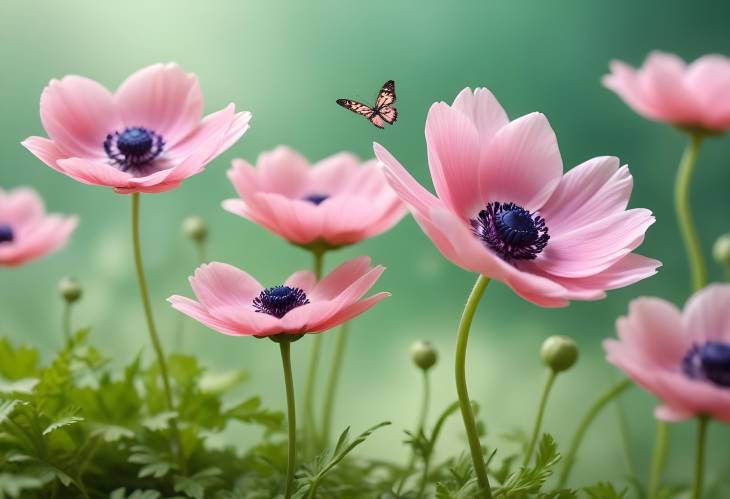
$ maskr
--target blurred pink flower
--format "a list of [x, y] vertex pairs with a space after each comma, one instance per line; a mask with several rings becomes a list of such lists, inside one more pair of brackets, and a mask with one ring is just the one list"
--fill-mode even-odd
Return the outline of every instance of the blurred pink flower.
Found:
[[384, 291], [363, 299], [385, 269], [381, 266], [370, 268], [370, 258], [360, 256], [341, 265], [317, 283], [313, 272], [305, 271], [298, 272], [289, 277], [283, 285], [265, 288], [247, 273], [227, 264], [215, 262], [200, 266], [189, 280], [198, 301], [176, 295], [168, 299], [174, 308], [212, 329], [227, 335], [264, 337], [280, 334], [318, 333], [335, 327], [365, 312], [390, 294]]
[[55, 214], [46, 215], [43, 201], [34, 190], [27, 188], [18, 188], [7, 192], [0, 189], [0, 266], [17, 266], [42, 257], [55, 251], [64, 246], [77, 224], [76, 216], [68, 217]]
[[162, 192], [178, 187], [183, 180], [203, 170], [204, 166], [235, 143], [249, 127], [250, 112], [236, 113], [233, 104], [202, 119], [203, 99], [196, 76], [184, 72], [178, 65], [170, 63], [149, 66], [131, 75], [114, 94], [95, 81], [74, 75], [51, 81], [41, 96], [40, 113], [43, 126], [50, 138], [30, 137], [23, 142], [24, 146], [50, 167], [82, 183], [113, 187], [117, 193]]
[[525, 299], [545, 307], [565, 306], [569, 300], [594, 300], [604, 298], [605, 290], [623, 287], [655, 274], [660, 262], [632, 253], [643, 240], [645, 231], [654, 221], [650, 211], [643, 209], [626, 210], [632, 188], [632, 178], [626, 166], [620, 167], [617, 157], [600, 157], [589, 160], [563, 175], [563, 165], [555, 136], [544, 114], [533, 113], [511, 121], [493, 95], [486, 89], [467, 89], [462, 90], [451, 107], [443, 102], [431, 106], [426, 123], [426, 138], [430, 171], [438, 198], [423, 188], [383, 146], [374, 144], [375, 154], [383, 165], [389, 182], [409, 207], [420, 226], [446, 258], [463, 268], [504, 282]]
[[628, 316], [619, 318], [616, 324], [619, 340], [604, 340], [608, 360], [641, 386], [659, 398], [662, 403], [655, 411], [656, 418], [669, 421], [679, 421], [698, 416], [708, 416], [730, 424], [730, 285], [710, 285], [693, 295], [681, 313], [673, 304], [657, 298], [643, 297], [631, 302]]
[[336, 247], [355, 243], [388, 230], [404, 216], [406, 210], [399, 198], [388, 185], [375, 160], [362, 163], [353, 155], [345, 152], [328, 157], [311, 167], [305, 158], [287, 147], [282, 146], [259, 155], [256, 168], [240, 158], [234, 161], [228, 175], [241, 199], [230, 199], [223, 202], [224, 209], [259, 224], [288, 241], [301, 246], [319, 245]]
[[612, 61], [610, 65], [611, 73], [603, 77], [603, 84], [615, 92], [636, 112], [652, 120], [667, 122], [680, 126], [691, 127], [713, 130], [723, 130], [730, 129], [730, 59], [724, 56], [715, 54], [705, 55], [688, 65], [676, 55], [655, 51], [648, 56], [642, 67], [636, 69], [620, 61]]

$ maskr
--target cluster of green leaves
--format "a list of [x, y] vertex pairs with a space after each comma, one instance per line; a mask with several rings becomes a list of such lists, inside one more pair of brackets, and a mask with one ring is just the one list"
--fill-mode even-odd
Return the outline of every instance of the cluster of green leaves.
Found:
[[[214, 376], [205, 372], [193, 356], [175, 354], [168, 359], [176, 411], [168, 410], [157, 364], [145, 365], [139, 356], [123, 369], [114, 369], [108, 360], [89, 343], [88, 331], [78, 331], [48, 365], [42, 365], [36, 349], [14, 346], [0, 337], [0, 499], [63, 498], [159, 499], [163, 498], [266, 499], [281, 497], [287, 454], [284, 414], [264, 408], [257, 396], [246, 396], [245, 372], [233, 372]], [[456, 402], [445, 409], [431, 428], [405, 433], [412, 459], [404, 463], [358, 457], [352, 452], [372, 434], [390, 423], [381, 423], [353, 437], [348, 427], [329, 450], [298, 465], [293, 499], [418, 499], [422, 498], [459, 499], [479, 497], [479, 490], [468, 454], [435, 462], [437, 443], [447, 420], [459, 411]], [[514, 464], [521, 461], [519, 453], [496, 460], [494, 451], [488, 464], [495, 498], [589, 499], [625, 499], [627, 491], [604, 482], [580, 491], [550, 489], [549, 479], [560, 459], [556, 443], [548, 434], [543, 436], [533, 465], [516, 468]], [[235, 425], [252, 425], [261, 429], [256, 440], [224, 444]], [[511, 439], [524, 440], [521, 433]]]

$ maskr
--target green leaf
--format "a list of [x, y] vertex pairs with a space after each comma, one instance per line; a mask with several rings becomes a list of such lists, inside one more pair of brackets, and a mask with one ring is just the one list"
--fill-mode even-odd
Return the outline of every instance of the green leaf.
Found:
[[161, 431], [167, 429], [171, 420], [177, 417], [177, 412], [173, 411], [165, 411], [150, 417], [144, 419], [141, 423], [144, 427], [152, 431]]
[[593, 499], [624, 499], [627, 493], [627, 489], [623, 489], [622, 491], [617, 491], [613, 485], [613, 484], [606, 482], [599, 482], [592, 486], [584, 488], [584, 490], [589, 497]]
[[27, 395], [32, 394], [35, 387], [39, 383], [39, 378], [25, 378], [12, 381], [4, 380], [0, 377], [0, 394], [22, 394]]
[[243, 422], [257, 424], [266, 428], [268, 432], [272, 433], [284, 431], [284, 417], [283, 413], [276, 411], [271, 411], [261, 408], [261, 399], [258, 397], [252, 397], [230, 408], [225, 410], [223, 414], [225, 418], [231, 418]]
[[11, 381], [26, 378], [34, 377], [37, 372], [37, 367], [39, 355], [37, 349], [23, 346], [14, 349], [6, 338], [0, 338], [0, 378], [4, 378]]
[[66, 416], [51, 423], [43, 430], [42, 435], [46, 436], [55, 431], [59, 429], [84, 421], [84, 418], [79, 416]]
[[18, 405], [24, 403], [19, 400], [8, 400], [4, 401], [0, 401], [0, 425], [7, 419], [8, 419]]
[[44, 480], [36, 476], [24, 474], [13, 474], [4, 472], [0, 472], [0, 499], [11, 498], [15, 499], [21, 496], [22, 492], [30, 490], [36, 490], [42, 488], [45, 484]]
[[219, 468], [211, 467], [195, 474], [190, 477], [183, 477], [177, 476], [174, 480], [174, 488], [175, 492], [181, 492], [195, 499], [203, 499], [208, 488], [221, 483], [220, 476], [222, 472]]

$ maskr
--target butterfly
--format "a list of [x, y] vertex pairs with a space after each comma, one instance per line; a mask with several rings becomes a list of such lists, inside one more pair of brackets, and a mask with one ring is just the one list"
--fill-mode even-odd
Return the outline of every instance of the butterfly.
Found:
[[384, 128], [384, 123], [393, 124], [396, 120], [398, 114], [396, 108], [391, 105], [396, 101], [395, 86], [395, 82], [389, 79], [382, 87], [376, 99], [374, 107], [370, 107], [365, 104], [355, 101], [347, 99], [339, 99], [335, 102], [341, 106], [365, 117], [375, 126], [382, 129]]

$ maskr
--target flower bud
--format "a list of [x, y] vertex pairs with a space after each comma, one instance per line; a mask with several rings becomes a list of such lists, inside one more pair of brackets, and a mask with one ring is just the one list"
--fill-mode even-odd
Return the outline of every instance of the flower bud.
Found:
[[436, 351], [431, 343], [427, 341], [418, 341], [413, 343], [410, 349], [410, 354], [413, 361], [419, 368], [425, 371], [429, 369], [435, 365], [438, 356]]
[[77, 280], [71, 277], [64, 277], [59, 283], [58, 288], [58, 292], [67, 303], [74, 303], [80, 298], [82, 294], [82, 290], [81, 286]]
[[544, 341], [541, 348], [541, 357], [544, 363], [552, 370], [557, 373], [568, 370], [574, 365], [578, 358], [579, 353], [577, 344], [571, 338], [564, 336], [551, 336]]
[[185, 236], [196, 242], [202, 242], [206, 239], [208, 232], [208, 228], [203, 218], [196, 216], [188, 216], [183, 222], [183, 232]]
[[720, 236], [716, 241], [713, 246], [712, 252], [714, 258], [716, 262], [724, 266], [730, 266], [730, 233]]

